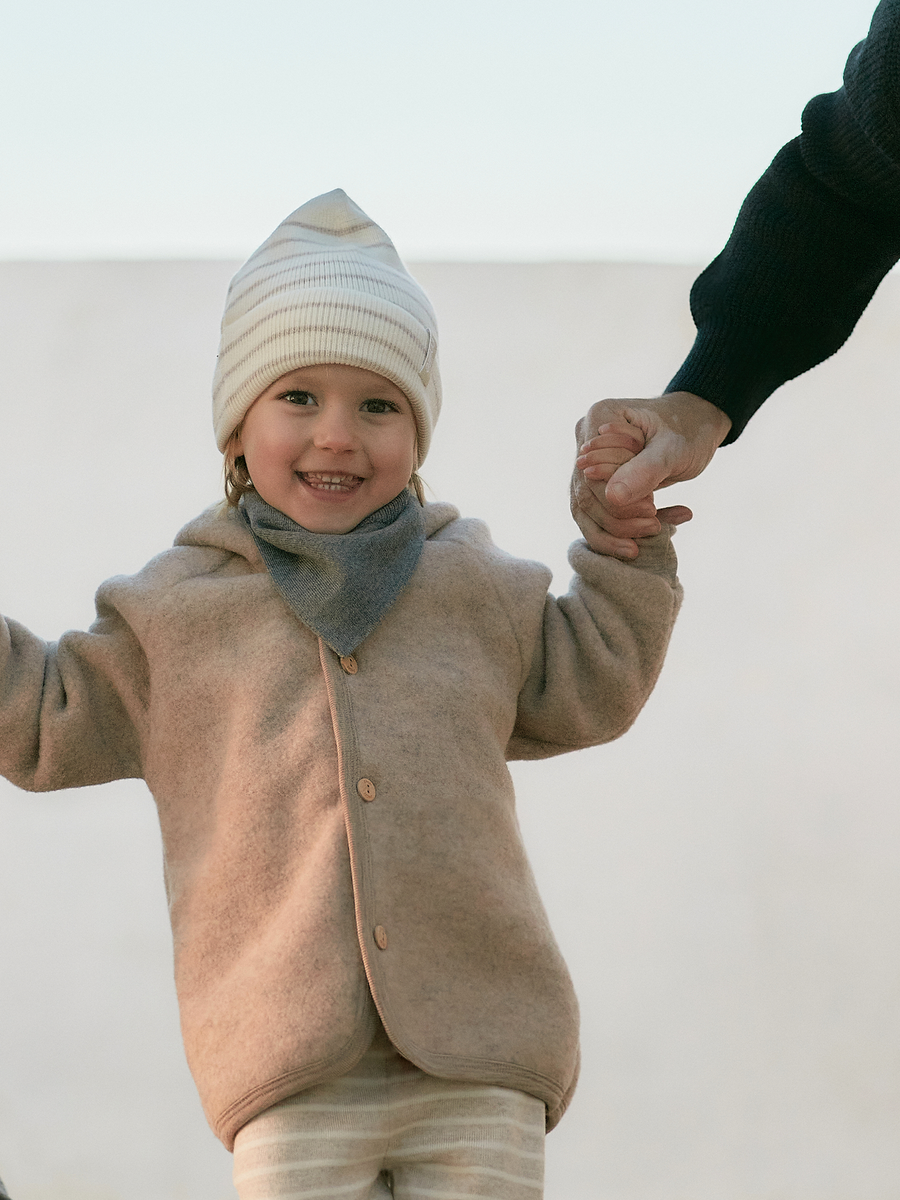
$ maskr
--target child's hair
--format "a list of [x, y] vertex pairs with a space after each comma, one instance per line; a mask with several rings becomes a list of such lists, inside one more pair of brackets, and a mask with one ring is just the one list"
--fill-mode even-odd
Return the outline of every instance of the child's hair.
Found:
[[[230, 507], [238, 507], [242, 496], [255, 490], [247, 468], [244, 456], [235, 454], [236, 448], [241, 429], [240, 425], [231, 433], [224, 452], [223, 466], [225, 499]], [[408, 486], [423, 507], [425, 503], [424, 482], [415, 470], [410, 479]]]
[[254, 490], [247, 468], [244, 456], [236, 454], [236, 444], [241, 430], [240, 426], [232, 432], [225, 448], [223, 462], [224, 485], [225, 497], [228, 505], [235, 508], [239, 506], [241, 498], [246, 494]]

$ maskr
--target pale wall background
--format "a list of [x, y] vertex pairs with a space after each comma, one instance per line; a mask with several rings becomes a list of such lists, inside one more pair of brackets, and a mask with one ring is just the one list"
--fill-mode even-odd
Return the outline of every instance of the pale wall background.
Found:
[[[661, 683], [634, 730], [614, 746], [515, 769], [524, 834], [583, 1005], [583, 1081], [568, 1116], [548, 1141], [548, 1200], [895, 1200], [900, 1188], [900, 859], [896, 468], [900, 280], [889, 278], [844, 352], [781, 392], [702, 479], [675, 490], [697, 515], [677, 536], [687, 597]], [[0, 782], [0, 1172], [16, 1200], [227, 1200], [231, 1159], [207, 1131], [181, 1055], [153, 804], [140, 783], [31, 798]], [[47, 637], [90, 621], [92, 591], [105, 576], [135, 570], [218, 492], [218, 463], [208, 426], [208, 387], [224, 290], [233, 263], [65, 263], [0, 264], [0, 337], [4, 494], [0, 527], [0, 607]], [[567, 263], [520, 266], [458, 263], [417, 267], [442, 319], [446, 408], [424, 473], [437, 495], [487, 519], [500, 545], [550, 562], [565, 587], [565, 545], [574, 537], [565, 498], [574, 420], [595, 397], [658, 392], [692, 340], [686, 299], [692, 268]]]

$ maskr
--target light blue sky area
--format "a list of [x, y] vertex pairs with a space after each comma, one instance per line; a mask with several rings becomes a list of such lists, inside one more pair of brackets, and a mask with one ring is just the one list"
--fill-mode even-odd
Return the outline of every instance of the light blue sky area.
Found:
[[802, 105], [813, 93], [838, 87], [845, 55], [867, 29], [875, 0], [551, 0], [452, 0], [345, 0], [338, 4], [292, 0], [82, 0], [34, 0], [4, 7], [0, 40], [0, 105], [4, 126], [0, 204], [0, 257], [242, 257], [285, 215], [309, 196], [341, 185], [390, 232], [408, 258], [600, 258], [701, 262], [716, 252], [727, 235], [741, 198], [781, 144], [797, 132]]

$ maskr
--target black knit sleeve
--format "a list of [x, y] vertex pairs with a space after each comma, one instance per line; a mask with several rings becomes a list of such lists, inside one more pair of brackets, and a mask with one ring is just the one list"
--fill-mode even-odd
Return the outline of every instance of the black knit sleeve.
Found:
[[868, 37], [851, 51], [841, 90], [813, 98], [804, 111], [801, 136], [784, 147], [745, 200], [725, 249], [697, 279], [690, 297], [697, 332], [694, 347], [666, 390], [688, 390], [718, 405], [734, 422], [727, 441], [737, 437], [755, 411], [776, 388], [835, 353], [849, 336], [884, 275], [900, 258], [900, 0], [882, 0], [874, 15]]

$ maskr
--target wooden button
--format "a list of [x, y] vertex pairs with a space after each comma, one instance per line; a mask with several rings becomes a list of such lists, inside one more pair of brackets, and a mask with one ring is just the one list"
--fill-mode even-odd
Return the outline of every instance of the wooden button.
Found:
[[387, 948], [388, 942], [387, 933], [384, 927], [379, 925], [374, 928], [374, 939], [379, 949], [384, 950]]
[[359, 670], [357, 661], [353, 655], [340, 656], [340, 664], [344, 672], [350, 675], [355, 675]]
[[375, 786], [371, 780], [367, 778], [361, 778], [357, 784], [357, 789], [358, 793], [363, 800], [367, 802], [373, 801], [376, 797], [376, 790]]

